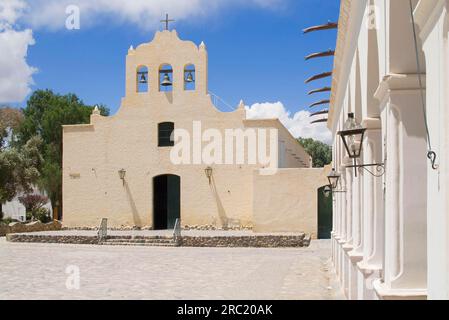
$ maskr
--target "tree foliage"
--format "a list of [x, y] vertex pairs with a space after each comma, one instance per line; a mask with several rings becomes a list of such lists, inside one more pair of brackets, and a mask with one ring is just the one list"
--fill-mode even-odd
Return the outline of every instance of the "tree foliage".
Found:
[[35, 136], [28, 140], [26, 144], [21, 148], [15, 147], [11, 147], [0, 151], [0, 213], [1, 211], [1, 204], [12, 200], [18, 193], [22, 192], [26, 193], [32, 191], [33, 185], [38, 179], [40, 175], [39, 169], [43, 162], [43, 159], [39, 150], [43, 140], [39, 137]]
[[0, 151], [7, 146], [8, 139], [14, 131], [19, 127], [23, 120], [23, 112], [19, 109], [11, 108], [6, 106], [4, 107], [0, 107]]
[[319, 141], [309, 138], [307, 139], [303, 138], [299, 138], [298, 141], [304, 148], [309, 155], [313, 158], [313, 167], [324, 167], [332, 162], [332, 150], [331, 146]]
[[[62, 125], [84, 124], [89, 123], [94, 106], [87, 105], [74, 94], [70, 94], [62, 95], [53, 93], [51, 90], [37, 90], [32, 94], [27, 102], [27, 106], [23, 110], [24, 117], [23, 121], [17, 130], [17, 144], [22, 146], [26, 144], [28, 140], [37, 135], [43, 140], [39, 150], [43, 157], [43, 162], [39, 169], [40, 175], [38, 182], [40, 188], [46, 191], [53, 204], [62, 203]], [[109, 110], [103, 106], [99, 106], [101, 114], [105, 116], [109, 115]]]
[[46, 196], [39, 194], [34, 194], [30, 193], [23, 196], [19, 197], [19, 201], [25, 206], [27, 212], [31, 212], [42, 207], [47, 204], [49, 200]]
[[25, 206], [27, 216], [34, 220], [39, 220], [44, 223], [48, 221], [49, 217], [49, 210], [43, 207], [48, 203], [49, 199], [45, 196], [40, 194], [26, 194], [26, 195], [19, 197], [19, 201]]

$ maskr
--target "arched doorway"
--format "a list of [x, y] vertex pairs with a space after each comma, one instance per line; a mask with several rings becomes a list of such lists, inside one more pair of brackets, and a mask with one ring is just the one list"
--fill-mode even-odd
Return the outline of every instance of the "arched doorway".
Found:
[[320, 188], [319, 187], [317, 196], [318, 198], [318, 239], [330, 239], [332, 230], [333, 222], [332, 218], [333, 214], [333, 208], [332, 195], [330, 192], [326, 192], [326, 187], [328, 186], [324, 186]]
[[154, 230], [162, 230], [175, 228], [174, 227], [176, 220], [180, 218], [180, 177], [175, 175], [161, 175], [153, 178], [153, 226]]

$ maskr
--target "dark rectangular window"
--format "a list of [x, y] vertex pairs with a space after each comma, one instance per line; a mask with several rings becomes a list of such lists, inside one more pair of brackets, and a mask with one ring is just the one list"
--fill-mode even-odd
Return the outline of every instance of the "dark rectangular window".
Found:
[[174, 123], [170, 122], [166, 122], [164, 123], [159, 123], [158, 126], [158, 146], [161, 147], [167, 147], [174, 146], [174, 142], [172, 139], [172, 134], [174, 130]]

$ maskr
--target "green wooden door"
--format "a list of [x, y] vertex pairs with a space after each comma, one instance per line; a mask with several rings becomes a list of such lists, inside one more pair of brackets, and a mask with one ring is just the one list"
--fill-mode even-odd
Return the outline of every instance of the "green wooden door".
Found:
[[318, 193], [317, 198], [318, 196], [318, 239], [331, 239], [333, 212], [333, 203], [331, 194], [326, 198], [324, 190], [325, 186], [318, 189]]
[[173, 175], [163, 175], [153, 178], [153, 228], [157, 230], [173, 229], [177, 218], [180, 218], [180, 177]]
[[167, 229], [173, 229], [175, 225], [176, 219], [180, 218], [180, 177], [173, 175], [168, 175], [167, 178]]

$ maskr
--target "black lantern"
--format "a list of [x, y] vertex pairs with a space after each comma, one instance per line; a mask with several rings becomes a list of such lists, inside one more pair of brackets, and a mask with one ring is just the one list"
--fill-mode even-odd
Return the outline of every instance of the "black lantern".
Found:
[[324, 190], [323, 191], [324, 196], [327, 198], [328, 198], [332, 195], [333, 191], [332, 193], [332, 188], [329, 186], [325, 186]]
[[356, 159], [360, 158], [361, 154], [363, 141], [365, 132], [366, 132], [366, 128], [362, 128], [362, 126], [356, 122], [354, 117], [354, 113], [349, 113], [348, 118], [346, 122], [342, 131], [338, 132], [342, 139], [346, 150], [348, 154], [351, 159]]
[[205, 170], [205, 173], [207, 177], [209, 180], [209, 184], [211, 184], [211, 179], [213, 171], [212, 167], [208, 166]]
[[[375, 177], [381, 177], [385, 172], [385, 167], [383, 163], [363, 164], [357, 164], [357, 161], [361, 156], [363, 144], [364, 136], [367, 129], [362, 127], [359, 123], [357, 123], [354, 117], [354, 113], [349, 113], [347, 121], [345, 122], [344, 129], [337, 134], [341, 136], [344, 145], [349, 157], [354, 160], [354, 164], [346, 167], [355, 169], [355, 177], [357, 177], [357, 171], [360, 167]], [[367, 169], [367, 167], [377, 167], [377, 174]]]
[[332, 190], [336, 190], [338, 186], [338, 183], [341, 177], [341, 174], [336, 172], [337, 171], [333, 168], [331, 172], [328, 176], [329, 184], [332, 189]]
[[118, 171], [120, 179], [123, 181], [123, 185], [125, 184], [125, 180], [126, 170], [122, 168], [123, 169], [121, 169]]

